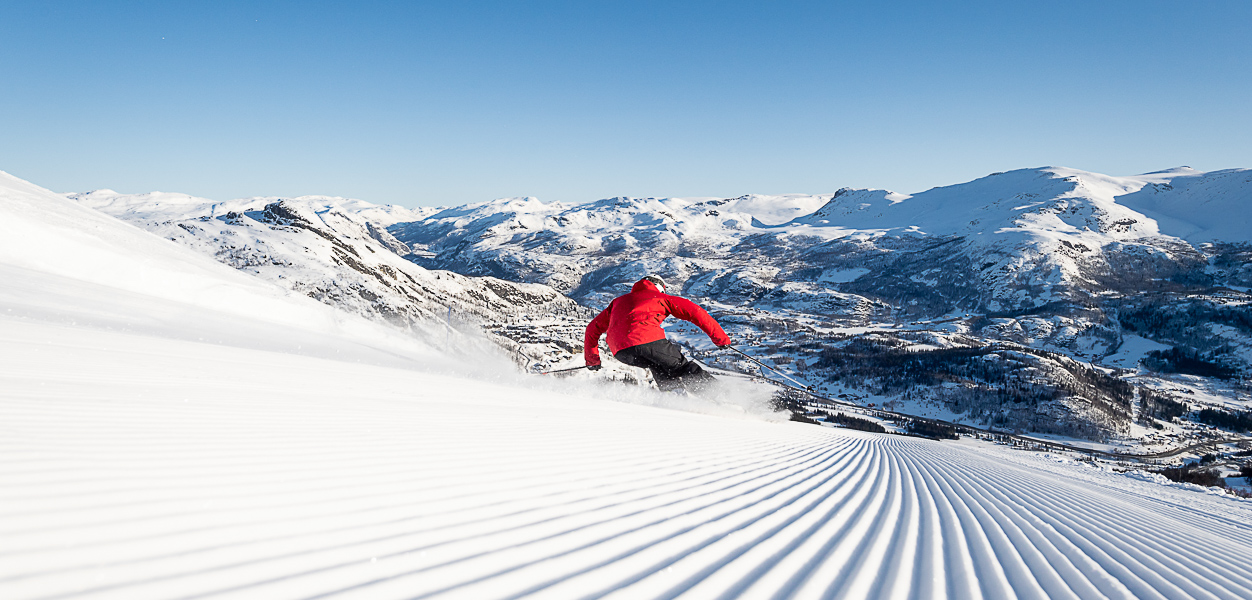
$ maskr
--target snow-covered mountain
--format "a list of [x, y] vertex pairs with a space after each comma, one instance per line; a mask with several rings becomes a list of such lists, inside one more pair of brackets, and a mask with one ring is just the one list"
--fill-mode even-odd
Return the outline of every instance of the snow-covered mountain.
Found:
[[[831, 196], [786, 199], [785, 206], [816, 208], [783, 223], [765, 224], [780, 211], [768, 208], [771, 198], [753, 197], [713, 200], [615, 198], [581, 205], [544, 204], [535, 199], [509, 199], [448, 209], [411, 223], [396, 223], [391, 228], [399, 239], [428, 254], [428, 263], [514, 279], [546, 282], [581, 299], [604, 293], [605, 268], [621, 264], [628, 257], [653, 266], [662, 261], [689, 293], [726, 292], [725, 286], [739, 288], [748, 299], [800, 296], [779, 287], [785, 283], [812, 283], [824, 288], [875, 289], [877, 297], [908, 296], [923, 287], [932, 298], [924, 305], [910, 305], [920, 314], [940, 314], [955, 309], [1002, 311], [1032, 309], [1054, 301], [1101, 294], [1126, 274], [1116, 272], [1129, 255], [1184, 269], [1204, 257], [1182, 239], [1197, 231], [1230, 232], [1246, 212], [1252, 188], [1252, 171], [1200, 173], [1187, 169], [1120, 178], [1061, 168], [1040, 168], [995, 174], [969, 183], [933, 189], [911, 196], [879, 190], [841, 190]], [[963, 261], [962, 280], [949, 286], [928, 284], [928, 261], [955, 274], [954, 260]], [[1165, 227], [1132, 207], [1147, 204], [1174, 215]], [[1198, 193], [1220, 198], [1190, 212], [1180, 208]], [[635, 275], [624, 273], [610, 282], [620, 285]], [[1240, 236], [1220, 241], [1243, 242], [1250, 233]], [[752, 270], [734, 261], [758, 265]]]
[[[849, 328], [881, 327], [928, 330], [924, 347], [934, 350], [975, 349], [1002, 371], [1028, 372], [1026, 387], [1047, 389], [1048, 408], [1007, 409], [998, 402], [969, 404], [954, 398], [1003, 388], [1004, 383], [946, 372], [918, 378], [935, 382], [956, 377], [959, 389], [920, 394], [946, 409], [1027, 430], [1045, 429], [1060, 416], [1061, 429], [1076, 433], [1095, 416], [1097, 435], [1129, 434], [1138, 401], [1102, 393], [1093, 398], [1055, 390], [1070, 388], [1057, 374], [1076, 370], [1052, 361], [1048, 353], [1058, 353], [1085, 363], [1118, 353], [1127, 332], [1153, 339], [1195, 359], [1238, 371], [1252, 364], [1252, 318], [1247, 314], [1252, 271], [1246, 223], [1252, 213], [1252, 170], [1204, 172], [1183, 168], [1129, 177], [1115, 177], [1053, 166], [994, 174], [971, 182], [908, 195], [881, 190], [841, 190], [831, 195], [717, 199], [615, 198], [578, 205], [545, 204], [533, 198], [507, 199], [446, 209], [411, 223], [396, 222], [388, 230], [414, 249], [413, 259], [427, 267], [548, 284], [591, 307], [601, 306], [647, 272], [660, 272], [685, 294], [706, 303], [744, 339], [833, 388], [854, 381], [856, 395], [873, 394], [894, 402], [915, 397], [914, 385], [898, 386], [847, 365], [885, 360], [883, 346], [916, 346], [892, 333], [876, 332], [858, 349], [847, 350]], [[1033, 355], [1047, 364], [1021, 371], [1018, 360], [995, 349], [1005, 341], [1045, 353]]]
[[[0, 171], [0, 267], [3, 271], [1, 295], [9, 325], [27, 321], [59, 327], [91, 329], [154, 339], [159, 338], [394, 366], [446, 361], [441, 352], [421, 343], [419, 339], [452, 337], [437, 324], [423, 323], [406, 332], [339, 310], [252, 275], [229, 268], [201, 252], [178, 245], [112, 217], [77, 204], [44, 189]], [[458, 347], [474, 347], [467, 337], [457, 332]]]
[[[702, 405], [709, 415], [674, 409], [676, 397], [637, 387], [510, 376], [509, 357], [468, 335], [423, 332], [424, 319], [398, 327], [311, 299], [305, 293], [221, 263], [205, 245], [165, 239], [6, 175], [0, 175], [0, 570], [0, 598], [311, 598], [815, 598], [1242, 598], [1252, 586], [1252, 503], [1104, 461], [1084, 462], [1071, 455], [1017, 452], [985, 441], [943, 442], [778, 421], [745, 405]], [[338, 233], [298, 212], [307, 223], [270, 226]], [[265, 235], [267, 245], [304, 240]]]
[[219, 203], [172, 192], [128, 195], [106, 190], [66, 196], [77, 203], [130, 222], [160, 236], [216, 258], [220, 262], [334, 307], [408, 330], [420, 329], [422, 323], [441, 322], [455, 326], [469, 323], [495, 333], [498, 342], [541, 356], [553, 350], [571, 350], [570, 340], [588, 311], [546, 285], [511, 282], [489, 277], [469, 277], [446, 271], [425, 269], [404, 258], [411, 250], [386, 231], [386, 224], [423, 217], [432, 211], [378, 206], [355, 200], [316, 196], [289, 199], [253, 198]]

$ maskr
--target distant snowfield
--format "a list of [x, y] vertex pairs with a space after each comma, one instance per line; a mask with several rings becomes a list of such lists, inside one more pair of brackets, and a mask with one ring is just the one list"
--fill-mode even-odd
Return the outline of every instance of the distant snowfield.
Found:
[[1129, 369], [1139, 369], [1139, 363], [1149, 352], [1168, 349], [1171, 347], [1136, 335], [1126, 335], [1121, 345], [1116, 353], [1103, 358], [1100, 362], [1106, 365]]
[[0, 598], [470, 598], [820, 598], [1246, 598], [1252, 582], [1252, 503], [1147, 476], [1123, 475], [1045, 455], [769, 421], [741, 406], [685, 404], [682, 412], [643, 404], [680, 405], [647, 390], [521, 376], [470, 337], [435, 329], [423, 340], [406, 337], [273, 287], [33, 186], [12, 184], [0, 201]]

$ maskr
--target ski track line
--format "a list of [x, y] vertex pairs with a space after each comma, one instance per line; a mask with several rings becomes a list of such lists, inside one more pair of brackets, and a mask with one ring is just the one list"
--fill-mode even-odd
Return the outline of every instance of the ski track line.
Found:
[[[1107, 538], [1114, 537], [1118, 543], [1108, 546], [1111, 550], [1122, 553], [1125, 558], [1120, 562], [1146, 578], [1157, 577], [1156, 571], [1170, 572], [1184, 566], [1180, 563], [1172, 562], [1167, 567], [1158, 562], [1157, 558], [1143, 552], [1151, 543], [1150, 537], [1124, 535], [1118, 521], [1110, 518], [1107, 514], [1100, 518], [1092, 518], [1091, 515], [1098, 515], [1104, 511], [1089, 506], [1073, 505], [1072, 498], [1055, 495], [1043, 490], [1037, 490], [1038, 496], [1051, 497], [1052, 503], [1040, 502], [1027, 497], [1018, 497], [1012, 504], [1034, 507], [1035, 515], [1051, 513], [1061, 522], [1068, 522], [1074, 531], [1087, 531], [1103, 529], [1101, 539], [1095, 543], [1108, 544]], [[987, 505], [1002, 505], [1009, 504], [991, 500], [990, 496], [1003, 489], [1017, 489], [1010, 485], [989, 486], [982, 482], [965, 482], [961, 484], [969, 494], [976, 494], [978, 488], [984, 490]], [[1072, 504], [1062, 511], [1056, 510], [1054, 506]], [[1157, 585], [1169, 586], [1173, 583], [1160, 580]], [[1143, 523], [1143, 527], [1154, 528], [1153, 523]], [[1187, 585], [1184, 578], [1174, 577], [1175, 581], [1182, 581]], [[1190, 593], [1197, 592], [1193, 587]]]
[[[777, 572], [774, 568], [785, 559], [794, 558], [796, 549], [811, 539], [821, 522], [850, 501], [855, 490], [862, 486], [851, 485], [862, 482], [869, 471], [870, 453], [856, 452], [841, 460], [840, 469], [811, 477], [817, 481], [806, 489], [797, 490], [804, 495], [789, 502], [786, 510], [765, 514], [752, 526], [753, 538], [744, 541], [720, 564], [711, 565], [718, 568], [708, 576], [693, 577], [680, 587], [675, 587], [662, 597], [675, 598], [693, 586], [700, 586], [697, 596], [713, 594], [736, 597], [763, 578]], [[861, 441], [854, 448], [859, 450], [865, 446]]]
[[[436, 473], [430, 473], [423, 481], [422, 489], [428, 493], [433, 490], [442, 489], [449, 489], [460, 490], [455, 484], [437, 480]], [[641, 463], [648, 466], [654, 471], [671, 470], [676, 466], [685, 466], [687, 463], [668, 461], [660, 459]], [[495, 472], [487, 474], [495, 483], [506, 482], [514, 480], [521, 482], [527, 481], [529, 477], [516, 475], [515, 469], [508, 472], [510, 476], [501, 478], [502, 472]], [[291, 495], [304, 495], [311, 491], [324, 492], [334, 489], [341, 488], [360, 490], [362, 486], [358, 484], [340, 485], [328, 488], [325, 487], [299, 490]], [[283, 482], [286, 487], [312, 480], [330, 479], [338, 481], [335, 476], [325, 476], [319, 478], [311, 479], [285, 478]], [[126, 503], [118, 505], [99, 504], [88, 508], [92, 510], [112, 510], [116, 511], [119, 506], [134, 508], [136, 503]], [[507, 488], [512, 493], [517, 493], [533, 487], [538, 487], [542, 484], [523, 484]], [[234, 494], [220, 494], [215, 496], [214, 500], [226, 500], [232, 497], [248, 497], [248, 492], [241, 492]], [[707, 472], [706, 462], [695, 463], [688, 470], [692, 472]], [[587, 473], [586, 464], [581, 467], [568, 469], [567, 474]], [[447, 500], [458, 500], [477, 495], [462, 492], [461, 496], [454, 496]], [[590, 459], [589, 465], [602, 464], [603, 460]], [[31, 516], [37, 513], [20, 513], [14, 512], [14, 516]], [[7, 535], [14, 535], [28, 532], [18, 531], [8, 531]], [[767, 454], [762, 460], [769, 460], [773, 457]], [[368, 494], [361, 497], [379, 497], [374, 494]], [[48, 529], [30, 533], [48, 533]], [[54, 515], [60, 520], [64, 517], [58, 513]], [[81, 531], [81, 525], [72, 525], [76, 529]], [[156, 518], [143, 510], [142, 514]], [[290, 508], [295, 505], [285, 505], [284, 508]], [[368, 466], [376, 469], [377, 464]], [[158, 500], [149, 503], [160, 504]], [[166, 477], [166, 482], [174, 479]], [[375, 487], [385, 487], [375, 483]], [[343, 479], [349, 476], [338, 476]], [[145, 490], [128, 490], [133, 491], [147, 491]], [[349, 466], [356, 466], [355, 462]], [[454, 471], [457, 469], [446, 469]]]
[[[1155, 557], [1154, 561], [1171, 563], [1170, 571], [1187, 570], [1195, 574], [1188, 578], [1202, 585], [1211, 580], [1221, 580], [1226, 588], [1249, 587], [1252, 583], [1246, 572], [1242, 576], [1238, 571], [1240, 564], [1238, 557], [1231, 556], [1226, 548], [1215, 545], [1205, 553], [1211, 560], [1206, 563], [1196, 560], [1192, 550], [1165, 541], [1177, 532], [1178, 527], [1163, 527], [1158, 523], [1146, 520], [1133, 529], [1120, 524], [1112, 519], [1116, 516], [1108, 507], [1085, 507], [1074, 506], [1068, 512], [1076, 519], [1083, 519], [1088, 528], [1104, 523], [1104, 528], [1124, 546], [1141, 548], [1147, 554]], [[1013, 506], [1039, 504], [1038, 500], [1023, 498], [995, 501], [1011, 511]], [[1065, 500], [1045, 490], [1036, 490], [1035, 498], [1052, 496], [1053, 506], [1065, 504]], [[988, 496], [1003, 496], [1002, 486], [983, 485], [983, 493]], [[1204, 537], [1204, 531], [1195, 531], [1195, 537]], [[1247, 556], [1243, 556], [1242, 566], [1246, 567]], [[1038, 510], [1044, 510], [1045, 506], [1039, 505]], [[1191, 528], [1189, 523], [1183, 527]]]
[[815, 547], [807, 561], [795, 571], [783, 588], [783, 594], [814, 598], [820, 591], [844, 581], [858, 564], [856, 558], [863, 558], [871, 545], [878, 541], [878, 536], [867, 535], [882, 528], [886, 513], [882, 508], [896, 483], [886, 476], [883, 453], [879, 444], [872, 444], [869, 449], [872, 458], [870, 472], [875, 475], [867, 485], [857, 486], [866, 491], [850, 511], [837, 513], [809, 538]]
[[[411, 531], [400, 534], [394, 534], [380, 538], [371, 541], [375, 542], [412, 535]], [[471, 535], [466, 535], [471, 533], [465, 530], [464, 524], [462, 524], [461, 532], [461, 541], [474, 537]], [[316, 551], [311, 549], [310, 551], [301, 552], [301, 554], [309, 554]], [[277, 560], [284, 557], [274, 557], [269, 560]], [[435, 528], [438, 529], [446, 529], [447, 525]], [[502, 530], [494, 529], [494, 532], [498, 534]], [[230, 568], [229, 564], [228, 566], [219, 567], [219, 569]], [[429, 533], [434, 530], [428, 529], [425, 533]], [[431, 547], [421, 548], [424, 549], [428, 549]], [[527, 524], [526, 526], [534, 525], [532, 524]], [[544, 507], [549, 509], [552, 507]], [[601, 507], [596, 510], [603, 509]], [[237, 567], [241, 565], [233, 565]]]
[[[788, 479], [796, 482], [785, 486], [772, 486], [766, 495], [754, 499], [750, 505], [741, 510], [726, 512], [701, 524], [707, 530], [694, 543], [672, 538], [666, 541], [669, 546], [680, 546], [660, 553], [664, 558], [658, 561], [647, 553], [639, 553], [614, 563], [606, 562], [595, 566], [604, 570], [584, 569], [579, 575], [581, 579], [563, 577], [546, 583], [542, 588], [549, 589], [573, 588], [581, 585], [598, 592], [591, 595], [599, 597], [616, 589], [630, 589], [649, 598], [674, 597], [687, 587], [702, 580], [701, 575], [716, 571], [732, 558], [753, 547], [768, 537], [757, 535], [748, 540], [737, 540], [761, 528], [766, 521], [781, 515], [807, 512], [805, 508], [796, 509], [795, 503], [816, 487], [823, 486], [840, 475], [845, 470], [850, 452], [845, 450], [828, 459], [832, 465], [845, 465], [835, 468], [824, 468], [819, 471], [825, 474], [815, 483], [808, 470], [788, 475]], [[661, 581], [652, 580], [648, 585], [636, 585], [652, 573], [671, 572], [675, 569], [697, 573], [675, 589], [664, 590], [672, 585], [671, 577]], [[605, 587], [603, 579], [611, 573], [625, 573], [612, 578], [614, 583]], [[729, 551], [719, 546], [736, 545]], [[509, 598], [525, 597], [520, 593]], [[684, 548], [682, 543], [693, 543]]]
[[[361, 530], [370, 527], [384, 527], [393, 528], [399, 525], [421, 519], [452, 516], [462, 512], [488, 509], [531, 501], [546, 500], [534, 507], [525, 507], [500, 515], [481, 515], [483, 521], [488, 516], [494, 519], [517, 517], [552, 506], [570, 506], [578, 501], [561, 501], [558, 497], [578, 494], [568, 489], [549, 490], [549, 485], [532, 485], [513, 488], [510, 493], [511, 499], [475, 506], [428, 511], [419, 516], [410, 516], [386, 521], [365, 523], [347, 529]], [[157, 559], [223, 550], [232, 547], [270, 543], [277, 541], [337, 533], [346, 528], [303, 531], [297, 534], [259, 539], [255, 535], [251, 541], [181, 551], [177, 554], [165, 554], [159, 557], [145, 557], [108, 563], [95, 563], [95, 567], [114, 567]], [[636, 482], [627, 480], [598, 483], [592, 486], [585, 486], [579, 491], [586, 491], [630, 485]], [[310, 521], [344, 513], [340, 511], [332, 511], [293, 519], [300, 521]], [[677, 473], [699, 472], [706, 476], [721, 473], [722, 469], [711, 470], [697, 466]], [[634, 487], [635, 492], [660, 487], [659, 483], [639, 479], [640, 486]], [[236, 525], [212, 528], [202, 528], [198, 531], [210, 531], [218, 534]], [[523, 492], [532, 487], [544, 493], [528, 498]], [[457, 523], [445, 523], [439, 527], [425, 529], [428, 533], [439, 529], [455, 527]], [[255, 527], [265, 525], [260, 521], [247, 522], [239, 527]], [[27, 577], [71, 570], [72, 566], [57, 571], [27, 574]], [[187, 536], [197, 530], [186, 530], [166, 535]], [[463, 494], [453, 499], [460, 500], [477, 498], [475, 494]], [[133, 539], [118, 540], [123, 543], [138, 541]], [[376, 512], [383, 509], [373, 508], [364, 510]], [[388, 507], [394, 510], [404, 504]], [[151, 536], [143, 539], [148, 540], [161, 536]], [[655, 467], [652, 471], [659, 471], [662, 467]], [[32, 549], [29, 553], [46, 549]]]
[[[623, 537], [622, 533], [611, 537], [597, 538], [588, 541], [583, 545], [573, 549], [564, 550], [557, 554], [546, 555], [542, 560], [549, 560], [558, 556], [565, 556], [576, 550], [584, 550], [614, 539], [619, 542]], [[698, 495], [688, 496], [675, 500], [660, 495], [654, 496], [659, 500], [664, 500], [668, 503], [653, 507], [652, 513], [657, 509], [671, 508], [676, 504], [680, 502], [684, 503], [713, 494], [717, 490], [712, 490]], [[508, 551], [533, 543], [543, 543], [559, 539], [587, 528], [584, 526], [577, 529], [558, 533], [548, 537], [521, 543], [508, 547]], [[428, 571], [433, 568], [467, 560], [478, 560], [490, 557], [493, 562], [498, 562], [500, 558], [489, 556], [500, 551], [487, 551], [478, 555], [466, 557], [440, 565], [422, 568], [420, 572]], [[619, 515], [611, 519], [606, 519], [592, 524], [591, 527], [614, 527], [614, 521], [619, 519], [646, 516], [648, 512], [640, 511], [633, 513]], [[508, 568], [497, 570], [488, 574], [489, 577], [498, 577], [514, 572], [526, 564], [516, 564]], [[672, 512], [667, 518], [647, 525], [652, 526], [658, 525], [676, 517], [686, 514], [681, 512], [676, 513]], [[400, 577], [408, 577], [418, 572], [409, 572], [387, 578], [386, 581], [392, 581]], [[731, 487], [756, 483], [751, 478], [735, 484]], [[463, 587], [459, 584], [449, 585], [448, 590]], [[687, 512], [694, 512], [708, 507], [705, 505]], [[766, 487], [768, 483], [757, 485], [757, 490]], [[430, 595], [435, 592], [425, 592], [421, 597]], [[369, 585], [374, 585], [382, 581], [369, 582]], [[723, 502], [719, 500], [714, 505]]]
[[[1201, 529], [1211, 527], [1219, 520], [1228, 537], [1232, 537], [1246, 544], [1252, 544], [1252, 522], [1226, 518], [1221, 515], [1199, 512], [1191, 505], [1156, 497], [1121, 493], [1125, 489], [1108, 480], [1086, 480], [1081, 485], [1095, 485], [1118, 494], [1114, 502], [1154, 512], [1166, 512], [1173, 519]], [[1013, 479], [1009, 473], [1018, 471], [1022, 468], [1015, 465], [1005, 465], [1007, 469], [981, 470], [985, 477], [1005, 481], [1016, 481], [1032, 486], [1041, 493], [1054, 493], [1055, 485], [1047, 481], [1032, 477]], [[1115, 483], [1124, 485], [1123, 480]]]
[[[944, 468], [944, 486], [959, 486], [961, 491], [952, 490], [951, 494], [963, 499], [968, 498], [974, 498], [966, 490], [971, 486], [971, 481], [963, 481], [958, 478], [954, 478], [954, 471]], [[1032, 515], [1038, 515], [1041, 508], [1040, 504], [1029, 498], [1020, 499], [1024, 506], [1030, 507]], [[986, 477], [981, 473], [979, 479]], [[1013, 485], [1012, 483], [1007, 485]]]
[[[769, 534], [761, 534], [761, 529], [769, 530], [775, 521], [782, 519], [794, 520], [796, 515], [806, 513], [811, 506], [797, 506], [797, 502], [805, 500], [812, 490], [829, 487], [829, 483], [849, 468], [856, 455], [846, 447], [828, 460], [829, 465], [817, 470], [822, 476], [810, 477], [811, 470], [792, 474], [787, 486], [775, 486], [768, 493], [736, 512], [726, 513], [705, 524], [722, 527], [720, 531], [703, 531], [701, 537], [684, 549], [667, 551], [661, 560], [641, 554], [606, 568], [612, 575], [612, 584], [606, 586], [598, 572], [591, 573], [579, 580], [563, 580], [554, 590], [583, 585], [598, 592], [590, 595], [599, 596], [616, 589], [630, 589], [649, 597], [670, 597], [679, 592], [672, 589], [662, 596], [662, 591], [675, 585], [671, 576], [662, 581], [650, 577], [653, 573], [678, 571], [698, 573], [686, 582], [701, 581], [700, 572], [717, 572], [722, 565], [749, 550], [760, 548], [759, 542], [771, 539]], [[641, 568], [633, 568], [634, 564], [647, 565]], [[681, 545], [677, 541], [669, 546]]]
[[1252, 547], [1244, 524], [1185, 505], [1188, 497], [1222, 500], [1176, 489], [1151, 499], [1117, 488], [1111, 479], [1090, 484], [947, 443], [792, 425], [759, 425], [673, 415], [674, 427], [652, 432], [615, 431], [610, 419], [594, 426], [555, 422], [538, 428], [489, 426], [446, 409], [424, 414], [427, 404], [364, 403], [349, 409], [322, 400], [298, 424], [282, 418], [294, 399], [250, 413], [246, 401], [196, 402], [189, 412], [176, 401], [81, 402], [53, 396], [37, 399], [4, 397], [0, 407], [3, 432], [17, 432], [0, 455], [1, 597], [17, 599], [124, 598], [671, 598], [1249, 598], [1252, 581]]
[[[1191, 552], [1174, 544], [1163, 542], [1180, 527], [1190, 528], [1190, 524], [1175, 524], [1169, 527], [1145, 519], [1132, 528], [1124, 524], [1126, 520], [1118, 521], [1113, 518], [1126, 514], [1114, 512], [1110, 507], [1098, 506], [1069, 506], [1066, 512], [1069, 518], [1088, 528], [1102, 526], [1109, 537], [1116, 538], [1122, 546], [1139, 549], [1156, 560], [1167, 560], [1181, 568], [1201, 570], [1199, 581], [1231, 577], [1243, 580], [1236, 585], [1248, 585], [1247, 578], [1229, 570], [1234, 565], [1224, 549], [1215, 546], [1206, 554], [1214, 560], [1204, 564], [1197, 562]], [[980, 486], [988, 497], [1004, 497], [1006, 489], [1032, 487], [1032, 496], [995, 501], [1001, 505], [1008, 507], [1015, 505], [1034, 505], [1038, 511], [1056, 510], [1052, 507], [1070, 504], [1072, 500], [1058, 494], [1054, 490], [1042, 489], [1027, 484], [1013, 487], [1003, 485], [993, 486], [983, 482]], [[1141, 513], [1136, 505], [1125, 509], [1134, 513]], [[1204, 537], [1206, 532], [1196, 531], [1195, 536]], [[1040, 502], [1039, 498], [1048, 498], [1051, 502]], [[1167, 522], [1173, 520], [1168, 518], [1158, 519]]]

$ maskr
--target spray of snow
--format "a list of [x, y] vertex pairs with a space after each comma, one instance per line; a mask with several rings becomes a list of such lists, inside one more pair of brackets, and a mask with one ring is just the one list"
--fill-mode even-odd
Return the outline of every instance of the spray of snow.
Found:
[[789, 414], [774, 409], [771, 404], [773, 388], [764, 384], [720, 375], [717, 383], [709, 389], [686, 392], [662, 392], [650, 386], [627, 384], [587, 375], [561, 379], [545, 378], [531, 378], [514, 383], [528, 389], [575, 394], [581, 396], [631, 404], [731, 418], [777, 422], [788, 420]]

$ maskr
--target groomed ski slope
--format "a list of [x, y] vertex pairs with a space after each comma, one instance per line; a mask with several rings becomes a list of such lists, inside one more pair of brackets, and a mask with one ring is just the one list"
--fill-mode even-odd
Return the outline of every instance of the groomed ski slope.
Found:
[[729, 404], [679, 404], [647, 390], [518, 376], [471, 337], [435, 329], [421, 341], [336, 313], [30, 186], [0, 199], [0, 598], [589, 598], [1072, 598], [1247, 598], [1252, 587], [1252, 503], [1049, 457], [978, 445], [868, 434], [772, 420]]
[[3, 371], [0, 434], [0, 597], [15, 598], [581, 598], [873, 597], [890, 598], [1247, 598], [1252, 584], [1252, 513], [1246, 503], [1011, 451], [807, 426], [693, 414], [553, 391], [392, 368], [9, 319], [0, 330]]

